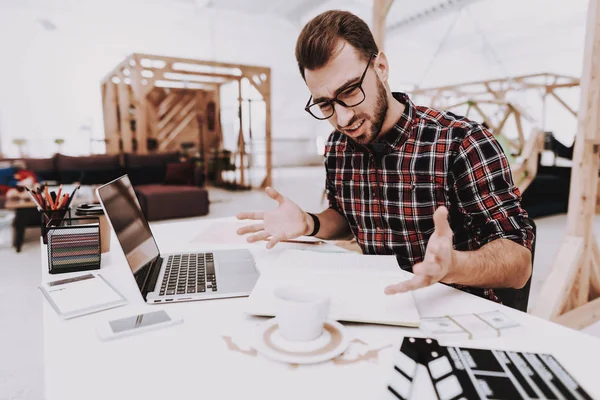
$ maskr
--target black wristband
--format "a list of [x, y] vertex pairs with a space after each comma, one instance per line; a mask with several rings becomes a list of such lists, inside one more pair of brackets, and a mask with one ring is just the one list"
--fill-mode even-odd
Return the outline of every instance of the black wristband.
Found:
[[307, 212], [308, 215], [311, 216], [314, 222], [314, 227], [313, 231], [307, 236], [315, 236], [318, 232], [320, 228], [320, 222], [317, 216], [311, 213]]

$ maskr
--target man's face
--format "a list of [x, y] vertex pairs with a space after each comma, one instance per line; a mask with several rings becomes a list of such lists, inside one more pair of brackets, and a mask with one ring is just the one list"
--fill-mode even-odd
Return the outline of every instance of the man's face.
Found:
[[340, 42], [342, 48], [333, 59], [323, 67], [315, 70], [305, 70], [305, 80], [313, 98], [310, 104], [317, 103], [323, 100], [332, 100], [337, 95], [344, 92], [344, 89], [358, 82], [369, 63], [362, 85], [365, 97], [363, 102], [353, 107], [345, 107], [338, 103], [333, 102], [334, 113], [328, 120], [334, 128], [346, 135], [359, 144], [365, 145], [374, 141], [380, 133], [388, 107], [387, 95], [385, 87], [376, 74], [372, 66], [375, 59], [368, 61], [362, 59], [354, 48], [345, 42]]

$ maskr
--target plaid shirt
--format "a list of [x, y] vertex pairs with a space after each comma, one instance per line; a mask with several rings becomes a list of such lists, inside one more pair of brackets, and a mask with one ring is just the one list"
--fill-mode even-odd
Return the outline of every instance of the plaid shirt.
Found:
[[[453, 245], [456, 250], [475, 250], [492, 240], [500, 238], [509, 239], [530, 249], [533, 237], [532, 227], [527, 221], [527, 213], [520, 205], [520, 192], [514, 185], [509, 165], [500, 146], [491, 133], [477, 123], [451, 113], [414, 105], [405, 93], [394, 93], [394, 97], [405, 105], [405, 111], [391, 131], [379, 140], [376, 146], [360, 146], [336, 130], [330, 136], [325, 148], [326, 189], [330, 207], [344, 215], [363, 252], [367, 254], [396, 255], [400, 267], [411, 272], [413, 265], [423, 260], [428, 241], [434, 230], [433, 214], [438, 207], [444, 205], [449, 209], [449, 222], [454, 234]], [[452, 285], [460, 289], [494, 301], [500, 301], [493, 290]]]

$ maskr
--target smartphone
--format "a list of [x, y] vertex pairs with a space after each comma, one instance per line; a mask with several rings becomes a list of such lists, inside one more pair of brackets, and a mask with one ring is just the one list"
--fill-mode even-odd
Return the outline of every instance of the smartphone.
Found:
[[158, 329], [183, 323], [183, 319], [167, 312], [162, 310], [146, 313], [109, 321], [99, 326], [97, 329], [98, 336], [103, 340], [110, 340]]

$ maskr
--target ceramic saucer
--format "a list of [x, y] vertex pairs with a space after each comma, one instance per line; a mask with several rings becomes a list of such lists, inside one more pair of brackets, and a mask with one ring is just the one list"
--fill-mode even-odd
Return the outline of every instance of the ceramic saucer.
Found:
[[256, 346], [257, 351], [270, 358], [277, 361], [295, 364], [312, 364], [327, 361], [338, 356], [344, 352], [349, 344], [349, 337], [344, 327], [336, 321], [325, 321], [323, 333], [317, 338], [311, 341], [303, 342], [299, 342], [289, 341], [283, 338], [280, 334], [276, 318], [272, 318], [261, 326], [256, 342]]

